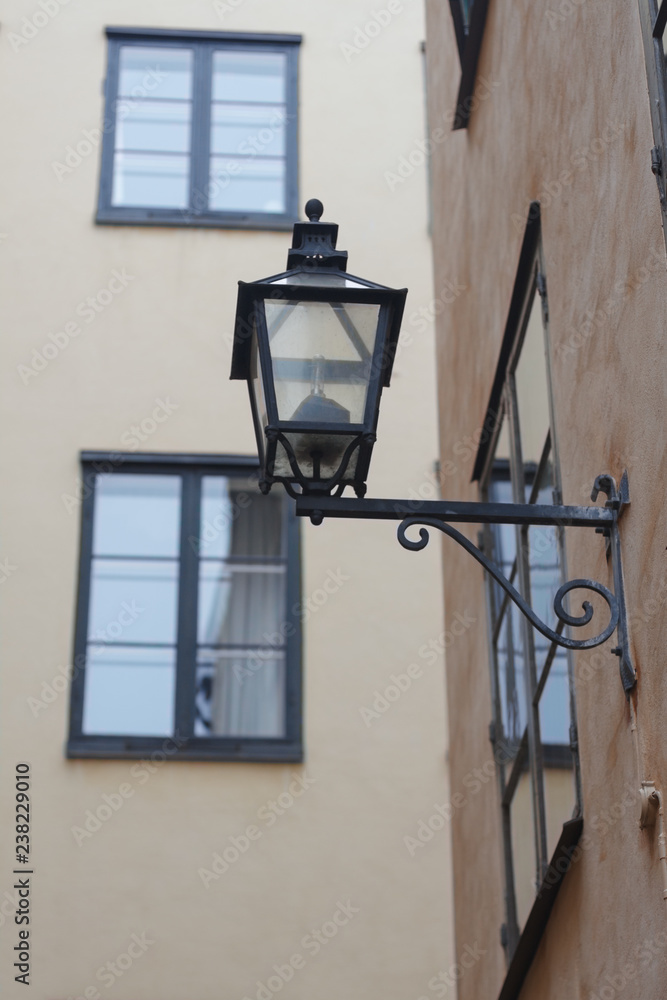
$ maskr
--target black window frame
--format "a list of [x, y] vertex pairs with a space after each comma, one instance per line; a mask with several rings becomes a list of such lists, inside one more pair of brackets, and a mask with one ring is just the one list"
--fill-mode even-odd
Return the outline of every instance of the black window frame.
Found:
[[468, 0], [469, 18], [468, 17], [464, 0], [449, 0], [452, 17], [461, 66], [461, 77], [454, 115], [453, 130], [467, 128], [472, 114], [473, 99], [477, 70], [488, 12], [489, 0]]
[[[107, 27], [108, 48], [106, 80], [104, 86], [105, 108], [96, 224], [105, 224], [198, 227], [232, 229], [255, 229], [273, 231], [289, 231], [298, 219], [298, 53], [302, 38], [298, 35], [258, 33], [216, 32], [118, 27]], [[211, 62], [213, 51], [226, 47], [235, 50], [267, 51], [285, 53], [287, 57], [286, 95], [287, 112], [286, 133], [286, 209], [284, 213], [219, 211], [197, 208], [199, 197], [209, 184], [210, 123], [211, 103]], [[184, 209], [112, 205], [113, 173], [120, 48], [132, 44], [142, 47], [192, 48], [193, 52], [193, 94], [190, 159], [189, 206]]]
[[[552, 643], [543, 666], [537, 671], [532, 626], [523, 618], [527, 724], [519, 744], [510, 747], [504, 737], [494, 642], [494, 582], [485, 573], [493, 718], [490, 730], [496, 764], [503, 851], [505, 922], [500, 932], [509, 970], [499, 1000], [517, 996], [545, 928], [560, 884], [570, 864], [555, 867], [576, 846], [583, 827], [583, 812], [574, 684], [574, 665], [571, 651], [567, 651], [570, 717], [569, 746], [541, 743], [539, 707], [557, 646]], [[485, 433], [477, 453], [472, 479], [479, 483], [482, 500], [488, 500], [489, 487], [497, 462], [495, 452], [502, 428], [516, 402], [513, 374], [517, 366], [534, 298], [539, 294], [546, 344], [549, 339], [549, 314], [541, 242], [541, 215], [538, 201], [530, 206], [500, 353], [484, 422]], [[522, 775], [528, 771], [531, 778], [531, 794], [535, 843], [535, 898], [524, 926], [518, 927], [512, 839], [512, 803]], [[573, 817], [563, 823], [561, 835], [551, 860], [547, 856], [547, 846], [544, 769], [566, 767], [573, 770], [575, 807]], [[547, 462], [552, 461], [554, 473], [553, 504], [562, 504], [554, 413], [550, 397], [550, 428], [539, 464], [535, 467], [529, 503], [537, 503], [542, 475]], [[527, 527], [517, 527], [516, 585], [530, 604], [530, 572]], [[556, 527], [562, 582], [567, 579], [564, 526]], [[486, 526], [480, 537], [482, 547], [493, 559], [494, 543], [492, 526]], [[520, 483], [516, 472], [513, 481], [514, 502], [525, 502], [525, 480]], [[549, 352], [545, 348], [547, 383], [551, 387]], [[521, 448], [510, 440], [512, 455], [521, 457]], [[527, 475], [526, 463], [521, 461], [522, 479]]]
[[664, 236], [667, 244], [667, 61], [661, 40], [667, 27], [667, 0], [639, 0], [639, 10], [644, 46], [650, 110], [653, 134], [655, 144], [651, 152], [651, 168], [656, 178], [663, 219]]
[[[573, 764], [571, 743], [548, 743], [541, 740], [543, 766], [548, 769], [572, 769]], [[497, 497], [493, 496], [491, 489], [493, 484], [500, 482], [512, 483], [511, 469], [509, 459], [493, 459], [484, 477], [482, 496], [483, 502], [499, 502]], [[539, 498], [533, 484], [539, 481], [546, 462], [553, 458], [550, 437], [549, 448], [540, 463], [524, 462], [524, 483], [528, 498], [525, 502], [536, 503]], [[484, 532], [484, 547], [498, 565], [502, 564], [498, 556], [500, 525], [488, 525]], [[497, 691], [499, 683], [497, 664], [492, 664], [495, 707], [494, 725], [499, 738], [502, 716], [497, 699]], [[492, 582], [487, 576], [488, 600], [492, 627], [494, 634], [498, 625], [495, 614], [496, 593]], [[521, 751], [521, 740], [516, 742], [508, 738], [508, 734], [503, 731], [502, 736], [505, 742], [504, 750], [513, 754]], [[504, 569], [505, 574], [515, 586], [516, 560], [513, 571]], [[508, 596], [503, 593], [502, 600], [504, 605], [510, 604]], [[549, 655], [553, 655], [558, 651], [553, 643]], [[562, 578], [561, 558], [559, 559], [559, 574]]]
[[[141, 758], [152, 752], [161, 753], [171, 760], [191, 760], [298, 762], [303, 760], [302, 711], [302, 630], [299, 612], [301, 597], [301, 556], [300, 525], [291, 505], [283, 498], [283, 509], [287, 562], [285, 618], [285, 738], [194, 736], [196, 647], [185, 623], [197, 622], [199, 548], [191, 542], [200, 536], [201, 479], [205, 476], [226, 476], [245, 479], [251, 487], [259, 478], [259, 466], [256, 456], [134, 453], [86, 451], [80, 455], [83, 488], [80, 533], [79, 570], [70, 707], [70, 725], [66, 753], [68, 758]], [[168, 736], [93, 735], [82, 732], [92, 557], [93, 528], [96, 476], [112, 473], [146, 475], [177, 475], [182, 477], [180, 540], [180, 568], [178, 588], [178, 633], [176, 643], [176, 681], [174, 735]]]

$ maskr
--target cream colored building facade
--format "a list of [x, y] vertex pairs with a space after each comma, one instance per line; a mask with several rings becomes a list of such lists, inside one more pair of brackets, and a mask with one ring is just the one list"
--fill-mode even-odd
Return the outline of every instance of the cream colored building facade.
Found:
[[[440, 2], [427, 5], [427, 50], [435, 273], [461, 283], [467, 289], [436, 322], [443, 494], [452, 499], [496, 499], [548, 503], [587, 504], [597, 475], [628, 476], [631, 503], [619, 521], [635, 683], [621, 684], [614, 639], [563, 661], [537, 699], [542, 740], [521, 737], [530, 711], [521, 678], [532, 661], [540, 672], [546, 660], [530, 656], [526, 636], [471, 558], [450, 540], [444, 542], [445, 608], [487, 609], [488, 618], [447, 652], [451, 799], [460, 803], [452, 822], [456, 954], [476, 942], [484, 952], [461, 973], [459, 1000], [658, 1000], [666, 995], [667, 922], [658, 822], [640, 829], [640, 783], [652, 781], [663, 796], [667, 779], [664, 650], [666, 632], [664, 506], [665, 314], [667, 282], [659, 184], [664, 168], [664, 46], [657, 2]], [[564, 579], [589, 578], [614, 586], [603, 540], [592, 531], [569, 527], [559, 551], [559, 530], [528, 535], [527, 567], [515, 569], [515, 585], [525, 572], [543, 618], [555, 622], [544, 592]], [[511, 572], [519, 536], [489, 529], [480, 541]], [[539, 821], [529, 799], [544, 788], [545, 815]], [[544, 824], [543, 860], [536, 870], [535, 831]], [[574, 591], [568, 609], [576, 616], [587, 594]], [[594, 599], [597, 632], [609, 619]], [[441, 996], [435, 979], [423, 995]], [[476, 543], [477, 527], [463, 532]], [[539, 560], [549, 551], [554, 565]]]
[[[392, 525], [367, 523], [302, 524], [303, 761], [179, 760], [173, 738], [132, 757], [66, 755], [75, 641], [81, 517], [89, 485], [81, 480], [81, 451], [124, 455], [115, 471], [143, 454], [253, 456], [255, 447], [245, 386], [228, 380], [237, 282], [283, 271], [291, 234], [286, 228], [96, 222], [103, 145], [108, 142], [104, 91], [113, 27], [216, 33], [298, 35], [298, 207], [317, 196], [340, 229], [339, 246], [350, 251], [350, 272], [410, 291], [393, 383], [385, 396], [370, 486], [372, 496], [435, 497], [436, 422], [432, 319], [456, 298], [453, 284], [432, 290], [424, 136], [423, 11], [417, 0], [377, 5], [365, 0], [318, 4], [248, 0], [224, 2], [8, 2], [1, 24], [4, 142], [0, 252], [3, 267], [1, 552], [2, 678], [2, 975], [4, 996], [42, 999], [237, 1000], [270, 996], [399, 1000], [420, 995], [428, 978], [451, 966], [449, 839], [443, 821], [429, 844], [408, 847], [436, 807], [448, 803], [442, 656], [471, 609], [457, 601], [443, 624], [438, 551], [410, 554], [398, 547]], [[28, 784], [30, 866], [17, 860], [26, 841], [15, 844], [15, 794]], [[136, 100], [150, 100], [153, 80], [138, 80]]]

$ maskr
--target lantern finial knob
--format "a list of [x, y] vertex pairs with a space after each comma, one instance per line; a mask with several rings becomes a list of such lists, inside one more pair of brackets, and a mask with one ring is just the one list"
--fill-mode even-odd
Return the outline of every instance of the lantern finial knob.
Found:
[[318, 199], [310, 199], [305, 206], [305, 212], [310, 222], [319, 222], [323, 213], [324, 209], [323, 203]]

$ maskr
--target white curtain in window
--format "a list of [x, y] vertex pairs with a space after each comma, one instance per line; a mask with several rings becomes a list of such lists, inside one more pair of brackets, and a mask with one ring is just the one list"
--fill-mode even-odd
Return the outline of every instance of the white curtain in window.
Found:
[[284, 736], [285, 669], [282, 625], [285, 617], [285, 566], [283, 562], [243, 561], [243, 557], [280, 557], [282, 553], [282, 528], [283, 506], [280, 497], [254, 497], [248, 506], [242, 508], [236, 503], [237, 495], [231, 491], [232, 509], [239, 512], [232, 525], [229, 570], [231, 574], [230, 584], [221, 586], [218, 608], [219, 634], [218, 642], [222, 644], [248, 644], [273, 647], [267, 650], [222, 650], [214, 668], [211, 714], [211, 735], [279, 737]]

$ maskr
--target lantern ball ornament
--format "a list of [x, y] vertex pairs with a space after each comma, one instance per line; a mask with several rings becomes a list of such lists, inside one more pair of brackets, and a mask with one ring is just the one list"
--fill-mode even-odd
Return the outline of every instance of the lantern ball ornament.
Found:
[[231, 378], [247, 380], [261, 468], [260, 488], [267, 493], [275, 482], [282, 483], [291, 495], [339, 496], [346, 487], [352, 487], [358, 496], [363, 497], [375, 438], [382, 389], [389, 385], [407, 291], [389, 288], [347, 273], [347, 252], [337, 249], [338, 225], [320, 222], [324, 205], [313, 198], [304, 206], [309, 222], [295, 224], [285, 272], [252, 283], [240, 282], [235, 323]]

